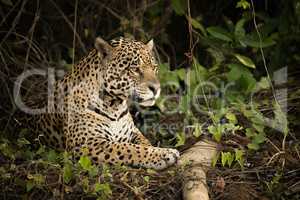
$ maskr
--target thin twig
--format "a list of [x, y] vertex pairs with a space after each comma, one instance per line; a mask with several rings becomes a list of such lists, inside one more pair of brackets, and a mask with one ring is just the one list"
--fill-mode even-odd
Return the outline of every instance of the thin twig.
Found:
[[136, 191], [136, 189], [132, 187], [126, 182], [122, 182], [122, 184], [128, 188], [134, 193], [135, 197], [139, 200], [144, 200], [144, 198], [142, 198], [140, 194]]
[[193, 59], [193, 38], [192, 31], [193, 27], [192, 29], [191, 18], [192, 20], [190, 9], [190, 0], [187, 0], [187, 4], [188, 16], [187, 14], [188, 23], [189, 39], [189, 49], [190, 51], [188, 55], [189, 63], [192, 63]]
[[86, 48], [82, 40], [81, 39], [81, 38], [70, 21], [64, 13], [53, 0], [51, 0], [51, 2], [62, 16], [63, 17], [65, 21], [73, 31], [76, 36], [77, 39], [84, 53], [86, 54], [87, 52]]
[[7, 16], [3, 17], [2, 21], [0, 23], [0, 28], [2, 25], [6, 20], [9, 16], [15, 9], [19, 4], [21, 1], [22, 0], [19, 0], [19, 1], [15, 3], [15, 4], [6, 15]]
[[39, 0], [37, 0], [37, 11], [35, 13], [35, 17], [34, 17], [32, 25], [30, 29], [29, 30], [30, 39], [28, 40], [31, 42], [29, 42], [26, 54], [25, 61], [25, 66], [24, 70], [25, 72], [28, 61], [30, 53], [32, 47], [32, 43], [35, 29], [38, 19], [39, 21], [40, 15]]
[[[259, 40], [260, 47], [259, 47], [263, 62], [264, 67], [267, 75], [267, 78], [271, 88], [273, 97], [277, 105], [279, 105], [280, 110], [281, 108], [279, 102], [277, 100], [274, 87], [272, 83], [268, 69], [266, 62], [265, 55], [264, 57], [264, 52], [262, 46], [262, 40], [261, 35], [258, 29], [258, 26], [256, 20], [256, 14], [254, 5], [253, 0], [251, 0], [252, 13], [253, 19], [253, 23], [257, 33]], [[282, 141], [282, 150], [285, 151], [285, 147], [286, 139], [287, 134], [284, 134], [284, 137]], [[285, 159], [284, 158], [282, 165], [283, 167], [285, 163]]]
[[89, 0], [89, 2], [100, 5], [101, 6], [107, 10], [110, 14], [121, 21], [123, 18], [123, 17], [116, 12], [114, 11], [110, 8], [99, 1], [91, 0]]
[[269, 160], [266, 165], [269, 166], [273, 160], [277, 157], [282, 154], [286, 154], [285, 153], [284, 151], [279, 151], [281, 152], [278, 152], [272, 156]]
[[3, 43], [9, 36], [13, 31], [18, 23], [22, 13], [26, 4], [28, 0], [24, 0], [19, 11], [17, 15], [13, 21], [12, 25], [8, 32], [6, 34], [1, 41], [0, 46], [1, 47]]

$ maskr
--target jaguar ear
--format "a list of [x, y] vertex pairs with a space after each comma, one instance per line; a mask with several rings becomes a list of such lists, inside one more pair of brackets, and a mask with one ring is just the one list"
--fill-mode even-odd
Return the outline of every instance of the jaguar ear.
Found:
[[103, 58], [107, 57], [107, 56], [111, 55], [112, 49], [113, 47], [108, 43], [100, 37], [97, 37], [95, 41], [95, 47], [99, 53], [100, 53]]
[[154, 46], [154, 43], [152, 38], [146, 45], [149, 51], [152, 51]]

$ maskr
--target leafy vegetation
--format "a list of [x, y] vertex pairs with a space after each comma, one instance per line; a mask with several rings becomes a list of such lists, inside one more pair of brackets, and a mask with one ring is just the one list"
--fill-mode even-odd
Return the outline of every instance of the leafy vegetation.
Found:
[[[155, 172], [151, 170], [134, 169], [118, 166], [112, 167], [104, 165], [100, 168], [95, 167], [86, 155], [82, 156], [78, 162], [74, 162], [68, 152], [57, 152], [27, 139], [30, 133], [20, 127], [15, 116], [17, 112], [12, 95], [14, 80], [25, 69], [54, 67], [58, 70], [69, 70], [73, 61], [81, 58], [93, 44], [94, 37], [99, 34], [107, 39], [122, 35], [146, 41], [154, 37], [159, 58], [162, 94], [155, 107], [144, 110], [134, 107], [136, 122], [153, 143], [163, 146], [174, 146], [183, 151], [197, 141], [206, 138], [216, 141], [220, 146], [220, 152], [214, 161], [214, 168], [208, 173], [211, 199], [299, 199], [300, 154], [299, 149], [299, 91], [298, 68], [300, 61], [300, 0], [276, 1], [254, 1], [250, 0], [212, 1], [159, 0], [155, 1], [64, 1], [24, 1], [0, 0], [1, 12], [1, 33], [0, 48], [1, 72], [1, 111], [0, 176], [0, 187], [4, 198], [13, 199], [17, 197], [40, 199], [46, 197], [62, 198], [123, 199], [180, 199], [182, 169], [171, 169], [164, 172]], [[32, 79], [24, 87], [24, 94], [31, 93]]]

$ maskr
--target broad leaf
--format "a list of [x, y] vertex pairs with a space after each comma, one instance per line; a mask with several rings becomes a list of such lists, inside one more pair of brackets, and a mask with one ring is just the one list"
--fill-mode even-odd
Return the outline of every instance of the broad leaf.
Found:
[[176, 147], [181, 146], [185, 144], [185, 139], [186, 141], [185, 134], [184, 133], [180, 133], [176, 135], [177, 142], [175, 146]]
[[90, 159], [88, 158], [90, 157], [85, 156], [81, 156], [79, 161], [78, 161], [80, 165], [83, 169], [88, 170], [91, 168], [92, 164]]
[[214, 139], [218, 142], [222, 141], [221, 140], [223, 129], [222, 125], [221, 124], [217, 124], [219, 125], [213, 126], [212, 125], [208, 127], [208, 131], [212, 134]]
[[237, 119], [235, 115], [236, 114], [234, 114], [230, 112], [228, 112], [228, 114], [227, 112], [225, 116], [229, 121], [230, 123], [235, 124], [237, 123]]
[[231, 70], [227, 73], [227, 77], [228, 81], [234, 81], [238, 80], [241, 76], [241, 74], [246, 70], [243, 70], [241, 66], [238, 64], [229, 64], [228, 66]]
[[207, 33], [203, 25], [199, 23], [196, 19], [191, 18], [191, 23], [193, 27], [194, 28], [200, 30], [203, 35], [206, 36], [207, 36]]
[[195, 124], [195, 128], [193, 134], [197, 139], [202, 133], [202, 126], [198, 123]]
[[26, 182], [26, 191], [28, 192], [32, 190], [32, 189], [35, 185], [34, 181], [32, 180], [30, 180]]
[[253, 143], [259, 144], [263, 143], [266, 139], [266, 137], [263, 133], [259, 133], [255, 135], [253, 139]]
[[253, 76], [253, 75], [248, 68], [243, 67], [242, 65], [236, 64], [229, 64], [228, 66], [231, 70], [227, 73], [227, 77], [228, 81], [232, 81], [236, 87], [244, 93], [248, 93], [253, 91], [254, 88], [255, 90], [256, 80]]
[[236, 38], [239, 39], [244, 37], [246, 32], [244, 28], [244, 25], [246, 21], [247, 20], [243, 18], [236, 23], [236, 24], [234, 33]]
[[260, 41], [258, 37], [255, 37], [255, 38], [251, 36], [247, 35], [244, 37], [239, 39], [239, 40], [243, 45], [255, 48], [264, 48], [272, 46], [276, 44], [276, 42], [270, 37], [262, 39], [262, 41]]
[[99, 184], [101, 183], [95, 183], [94, 187], [94, 191], [97, 192], [101, 192], [105, 194], [107, 196], [112, 194], [112, 192], [109, 184], [107, 183]]
[[220, 27], [212, 26], [207, 28], [207, 32], [211, 34], [214, 37], [224, 41], [231, 42], [232, 40], [231, 34], [224, 29]]
[[55, 152], [57, 151], [51, 150], [50, 150], [47, 155], [47, 160], [49, 160], [51, 162], [56, 162], [57, 161], [59, 157], [58, 153]]
[[254, 150], [258, 150], [259, 149], [259, 145], [255, 143], [249, 143], [247, 146], [248, 148]]
[[234, 54], [235, 57], [244, 65], [251, 68], [256, 68], [256, 67], [252, 60], [248, 57], [238, 54]]
[[250, 4], [247, 0], [239, 0], [241, 1], [237, 2], [236, 8], [243, 8], [245, 10], [249, 8], [250, 8], [251, 5]]
[[72, 168], [70, 164], [65, 164], [64, 168], [63, 169], [63, 175], [64, 181], [67, 185], [69, 183], [72, 178], [73, 173], [72, 172]]

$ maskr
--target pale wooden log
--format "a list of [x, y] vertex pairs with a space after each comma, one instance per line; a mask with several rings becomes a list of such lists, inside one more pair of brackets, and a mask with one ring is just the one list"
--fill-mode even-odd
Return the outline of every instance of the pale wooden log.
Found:
[[184, 175], [183, 190], [183, 200], [209, 200], [208, 190], [206, 183], [206, 174], [207, 170], [211, 167], [212, 159], [216, 156], [217, 152], [217, 144], [211, 141], [203, 140], [205, 141], [200, 141], [195, 144], [190, 148], [184, 152], [183, 152], [179, 161], [179, 165], [183, 165], [190, 162], [189, 168], [185, 171]]

